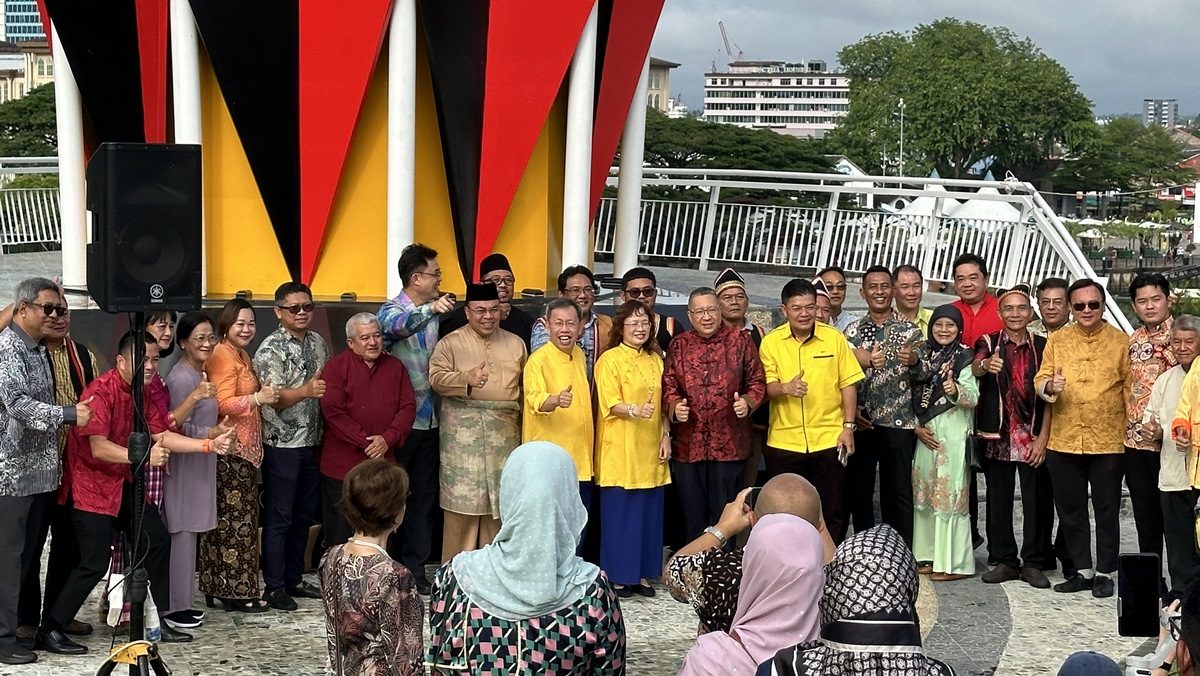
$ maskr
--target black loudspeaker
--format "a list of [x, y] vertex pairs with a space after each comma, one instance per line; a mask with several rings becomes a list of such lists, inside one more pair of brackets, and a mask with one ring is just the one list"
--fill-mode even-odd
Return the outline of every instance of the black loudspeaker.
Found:
[[165, 310], [199, 310], [201, 293], [202, 222], [201, 146], [195, 145], [125, 143], [102, 143], [87, 166], [87, 203], [92, 231], [91, 242], [87, 248], [89, 293], [103, 311], [113, 313]]

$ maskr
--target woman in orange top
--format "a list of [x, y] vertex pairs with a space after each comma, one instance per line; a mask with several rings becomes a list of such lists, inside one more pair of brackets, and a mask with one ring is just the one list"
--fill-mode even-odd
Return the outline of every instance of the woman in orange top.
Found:
[[257, 477], [262, 458], [261, 423], [259, 408], [277, 402], [278, 392], [268, 384], [261, 386], [251, 367], [251, 360], [245, 348], [254, 340], [256, 331], [254, 311], [245, 299], [232, 299], [224, 306], [218, 318], [217, 332], [221, 339], [203, 368], [210, 382], [216, 386], [219, 416], [226, 416], [237, 433], [237, 453], [220, 456], [217, 466], [217, 528], [203, 535], [199, 558], [199, 586], [205, 595], [208, 607], [215, 607], [214, 599], [219, 600], [226, 611], [263, 612], [269, 608], [261, 598], [258, 580], [260, 566], [258, 540], [259, 507]]

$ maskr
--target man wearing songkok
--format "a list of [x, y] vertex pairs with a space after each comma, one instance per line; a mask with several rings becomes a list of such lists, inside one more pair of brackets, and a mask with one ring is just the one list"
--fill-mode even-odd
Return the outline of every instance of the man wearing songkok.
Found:
[[692, 540], [709, 524], [719, 518], [721, 512], [743, 487], [747, 460], [750, 456], [751, 413], [765, 397], [765, 377], [758, 352], [748, 332], [731, 328], [721, 320], [718, 297], [711, 288], [698, 288], [689, 295], [688, 312], [693, 329], [677, 335], [667, 356], [663, 376], [663, 408], [671, 425], [672, 454], [671, 469], [682, 509], [686, 540]]
[[522, 370], [527, 356], [524, 342], [499, 326], [502, 310], [497, 286], [489, 284], [469, 284], [465, 306], [468, 325], [450, 333], [438, 342], [431, 357], [429, 375], [433, 390], [440, 395], [441, 432], [440, 503], [445, 512], [442, 561], [448, 560], [461, 551], [473, 550], [490, 543], [499, 528], [499, 478], [505, 459], [520, 443], [521, 387]]
[[[747, 333], [753, 342], [756, 352], [760, 347], [767, 330], [759, 325], [751, 322], [747, 315], [749, 301], [744, 278], [732, 268], [726, 268], [714, 279], [714, 289], [717, 294], [722, 320], [727, 327]], [[746, 464], [745, 480], [747, 485], [755, 485], [766, 440], [766, 433], [769, 422], [769, 402], [763, 401], [751, 414], [751, 455]]]
[[[1054, 587], [1057, 592], [1074, 592], [1090, 589], [1096, 598], [1109, 597], [1115, 592], [1110, 574], [1116, 570], [1120, 539], [1119, 511], [1124, 460], [1125, 398], [1129, 382], [1128, 335], [1104, 321], [1105, 290], [1100, 283], [1087, 278], [1075, 281], [1068, 292], [1076, 322], [1048, 337], [1042, 363], [1034, 379], [1035, 390], [1052, 405], [1053, 415], [1046, 461], [1052, 478], [1054, 497], [1068, 554], [1079, 572]], [[1095, 518], [1096, 558], [1093, 566], [1088, 500], [1090, 494]]]
[[[500, 253], [491, 253], [479, 263], [478, 278], [480, 284], [492, 284], [496, 286], [500, 305], [500, 328], [519, 337], [529, 350], [534, 320], [529, 314], [512, 305], [516, 282], [512, 268], [506, 256]], [[443, 337], [467, 324], [466, 306], [464, 305], [442, 318], [439, 329], [439, 336]]]
[[[596, 292], [594, 276], [591, 270], [581, 265], [567, 267], [558, 277], [557, 283], [559, 298], [573, 302], [579, 307], [583, 315], [581, 322], [578, 343], [585, 357], [588, 382], [592, 384], [595, 361], [609, 347], [608, 340], [612, 327], [612, 317], [595, 312], [594, 307]], [[535, 320], [532, 330], [530, 350], [530, 356], [552, 340], [547, 317], [543, 316]]]
[[578, 343], [583, 313], [578, 305], [564, 298], [558, 298], [548, 304], [543, 318], [539, 320], [549, 331], [550, 341], [534, 351], [525, 366], [523, 376], [524, 394], [522, 434], [522, 442], [547, 441], [562, 447], [571, 457], [576, 467], [581, 498], [585, 507], [590, 507], [592, 494], [594, 431], [593, 409], [583, 350]]

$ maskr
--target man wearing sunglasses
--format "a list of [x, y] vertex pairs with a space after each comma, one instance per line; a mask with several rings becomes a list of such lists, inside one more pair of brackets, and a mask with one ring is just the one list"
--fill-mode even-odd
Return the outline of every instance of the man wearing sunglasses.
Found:
[[285, 612], [298, 609], [293, 597], [320, 598], [320, 591], [302, 579], [309, 528], [316, 518], [321, 485], [317, 456], [323, 431], [320, 403], [327, 387], [321, 372], [331, 354], [326, 340], [310, 328], [315, 309], [310, 288], [301, 282], [286, 282], [276, 289], [274, 311], [280, 326], [265, 338], [255, 353], [253, 365], [260, 381], [277, 389], [279, 396], [275, 403], [262, 407], [264, 456], [262, 467], [264, 494], [262, 553], [264, 577], [264, 598], [271, 607]]
[[18, 599], [23, 573], [30, 567], [34, 542], [44, 517], [42, 507], [59, 487], [63, 465], [58, 450], [58, 427], [64, 424], [87, 425], [92, 415], [87, 401], [71, 406], [56, 405], [52, 375], [45, 356], [44, 337], [47, 326], [67, 312], [58, 285], [43, 277], [22, 281], [16, 288], [11, 324], [0, 333], [0, 428], [6, 431], [0, 438], [0, 570], [7, 571], [0, 578], [0, 664], [26, 664], [36, 661], [37, 655], [16, 642]]
[[[1034, 378], [1034, 389], [1051, 405], [1053, 415], [1046, 461], [1052, 479], [1054, 498], [1067, 550], [1078, 572], [1054, 587], [1057, 592], [1076, 592], [1090, 589], [1096, 598], [1110, 597], [1115, 591], [1110, 575], [1118, 564], [1121, 480], [1124, 473], [1125, 399], [1130, 380], [1129, 336], [1104, 321], [1105, 288], [1093, 279], [1079, 279], [1071, 285], [1068, 296], [1076, 321], [1048, 337], [1041, 366]], [[1088, 512], [1089, 486], [1092, 506], [1095, 513], [1096, 553], [1094, 569], [1091, 547], [1091, 525]]]

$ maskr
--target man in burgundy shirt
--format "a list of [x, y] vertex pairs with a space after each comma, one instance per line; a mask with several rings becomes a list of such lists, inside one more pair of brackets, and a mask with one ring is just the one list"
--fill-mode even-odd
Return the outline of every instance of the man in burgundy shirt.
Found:
[[[87, 425], [74, 429], [67, 442], [66, 463], [59, 502], [70, 507], [79, 550], [79, 564], [69, 575], [53, 607], [44, 613], [35, 641], [36, 648], [59, 654], [85, 654], [88, 648], [71, 640], [60, 630], [72, 620], [109, 568], [113, 531], [123, 527], [129, 542], [140, 536], [145, 551], [142, 565], [148, 571], [151, 595], [164, 600], [169, 597], [170, 538], [157, 507], [146, 501], [141, 534], [130, 533], [134, 508], [128, 440], [133, 426], [132, 378], [139, 375], [147, 385], [157, 371], [159, 350], [156, 340], [146, 332], [131, 332], [120, 338], [115, 367], [95, 379], [80, 393], [81, 400], [91, 401], [92, 415]], [[155, 443], [147, 458], [149, 466], [161, 467], [167, 463], [172, 452], [228, 452], [236, 441], [232, 429], [211, 440], [192, 439], [168, 430], [168, 423], [146, 397], [140, 409]], [[163, 642], [185, 642], [193, 639], [189, 634], [178, 632], [160, 619]], [[140, 368], [133, 364], [132, 352], [135, 339], [145, 342], [146, 357]]]
[[[980, 257], [971, 253], [962, 253], [953, 261], [952, 270], [955, 292], [960, 298], [952, 304], [960, 311], [964, 322], [962, 342], [969, 347], [974, 347], [980, 337], [1004, 330], [1004, 323], [1001, 318], [997, 299], [988, 292], [988, 271], [986, 262]], [[969, 507], [973, 545], [977, 548], [984, 542], [978, 528], [978, 485], [976, 475], [973, 470], [970, 476]]]
[[[320, 403], [325, 425], [320, 458], [320, 470], [322, 475], [323, 525], [327, 545], [342, 543], [354, 534], [336, 506], [341, 498], [343, 479], [350, 469], [367, 459], [382, 457], [394, 462], [396, 449], [402, 447], [412, 429], [416, 413], [415, 395], [406, 369], [400, 360], [382, 351], [383, 337], [378, 319], [373, 314], [359, 313], [349, 318], [346, 327], [348, 349], [330, 359], [323, 371], [327, 389]], [[408, 559], [402, 553], [400, 561], [416, 575], [423, 572], [424, 561]], [[404, 538], [403, 525], [399, 535]]]
[[684, 541], [695, 539], [708, 524], [715, 523], [727, 503], [732, 501], [744, 485], [746, 461], [750, 454], [751, 412], [765, 399], [765, 373], [753, 341], [748, 332], [730, 327], [722, 321], [717, 294], [712, 288], [698, 288], [690, 294], [688, 308], [689, 319], [694, 328], [675, 337], [668, 353], [663, 376], [663, 408], [668, 414], [672, 429], [672, 479], [677, 488], [686, 532]]

